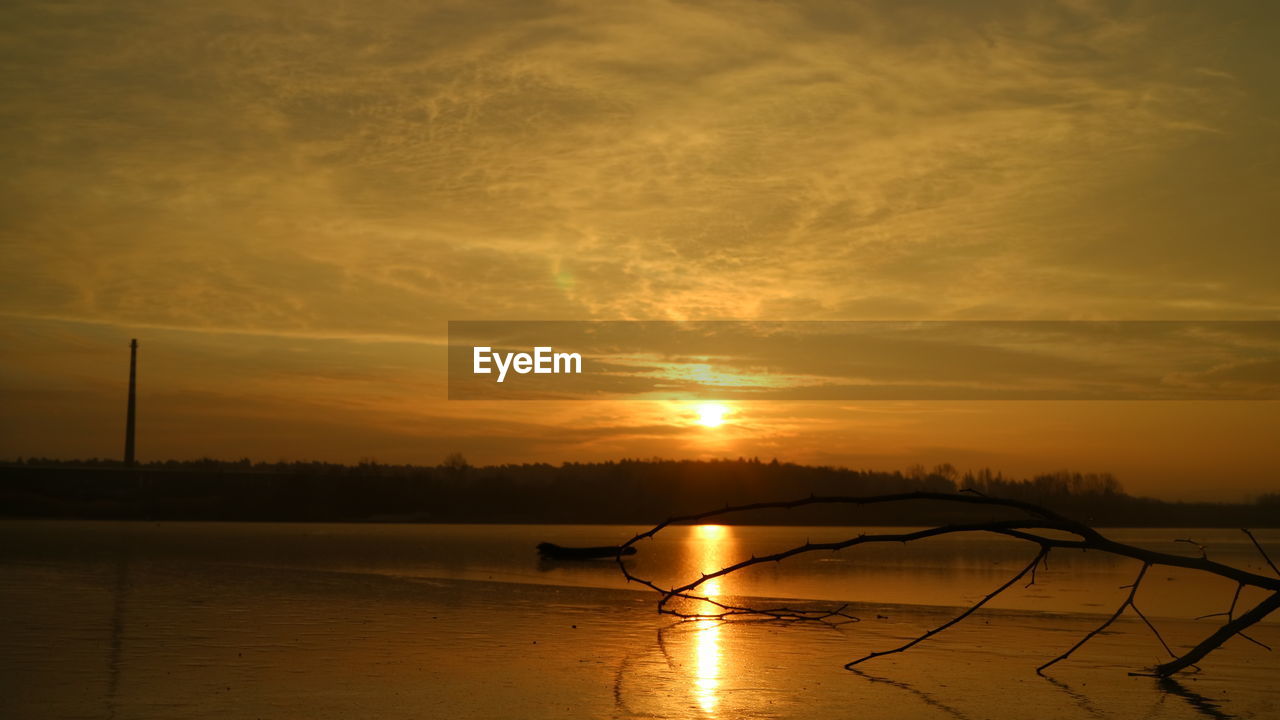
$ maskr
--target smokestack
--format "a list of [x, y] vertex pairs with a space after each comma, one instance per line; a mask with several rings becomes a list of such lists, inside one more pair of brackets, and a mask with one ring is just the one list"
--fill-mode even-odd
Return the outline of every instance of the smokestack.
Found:
[[136, 371], [138, 343], [136, 339], [131, 339], [131, 354], [128, 395], [127, 418], [124, 461], [126, 465], [133, 465], [135, 461], [135, 426], [136, 404]]

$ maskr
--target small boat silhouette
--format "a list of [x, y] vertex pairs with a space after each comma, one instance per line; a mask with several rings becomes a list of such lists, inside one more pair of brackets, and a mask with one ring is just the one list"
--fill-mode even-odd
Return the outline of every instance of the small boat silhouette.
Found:
[[[619, 546], [569, 547], [563, 546], [548, 542], [542, 542], [537, 545], [537, 552], [544, 558], [567, 560], [579, 560], [609, 558], [616, 557], [619, 553]], [[637, 552], [635, 548], [629, 546], [621, 549], [621, 555], [632, 555]]]

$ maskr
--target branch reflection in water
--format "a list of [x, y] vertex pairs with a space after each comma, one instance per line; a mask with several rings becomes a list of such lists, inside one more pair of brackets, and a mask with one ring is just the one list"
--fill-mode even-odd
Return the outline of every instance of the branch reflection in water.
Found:
[[851, 668], [847, 671], [872, 683], [880, 683], [904, 690], [917, 697], [927, 705], [960, 720], [970, 720], [968, 716], [964, 714], [959, 710], [947, 704], [940, 701], [932, 695], [906, 682], [877, 676], [855, 668]]
[[1216, 720], [1230, 720], [1236, 716], [1224, 711], [1221, 702], [1206, 697], [1189, 689], [1174, 678], [1158, 678], [1157, 687], [1165, 694], [1179, 697], [1187, 703], [1189, 707], [1202, 716]]

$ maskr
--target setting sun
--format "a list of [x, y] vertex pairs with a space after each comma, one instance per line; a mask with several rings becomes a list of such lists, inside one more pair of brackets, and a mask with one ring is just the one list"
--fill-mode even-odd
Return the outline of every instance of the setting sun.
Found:
[[708, 403], [697, 406], [698, 424], [710, 428], [719, 427], [724, 422], [724, 418], [727, 412], [727, 408], [721, 404], [711, 403]]
[[1, 166], [0, 375], [0, 609], [17, 626], [0, 645], [0, 718], [145, 716], [461, 718], [869, 719], [1280, 718], [1280, 282], [1280, 0], [679, 1], [515, 1], [121, 2], [6, 0], [0, 10]]

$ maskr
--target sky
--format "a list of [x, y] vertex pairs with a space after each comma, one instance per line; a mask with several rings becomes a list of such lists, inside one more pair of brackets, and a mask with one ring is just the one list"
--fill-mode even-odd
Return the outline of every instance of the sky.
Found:
[[1268, 2], [454, 2], [14, 2], [0, 6], [0, 184], [0, 456], [120, 457], [130, 337], [140, 339], [139, 459], [203, 457], [435, 463], [456, 450], [475, 463], [738, 455], [882, 469], [943, 462], [1023, 474], [1061, 469], [1114, 472], [1131, 492], [1170, 498], [1237, 500], [1280, 490], [1280, 454], [1266, 431], [1280, 419], [1276, 401], [741, 401], [718, 429], [699, 426], [689, 402], [447, 400], [448, 320], [842, 320], [1280, 320], [1280, 54], [1274, 41], [1280, 9]]

